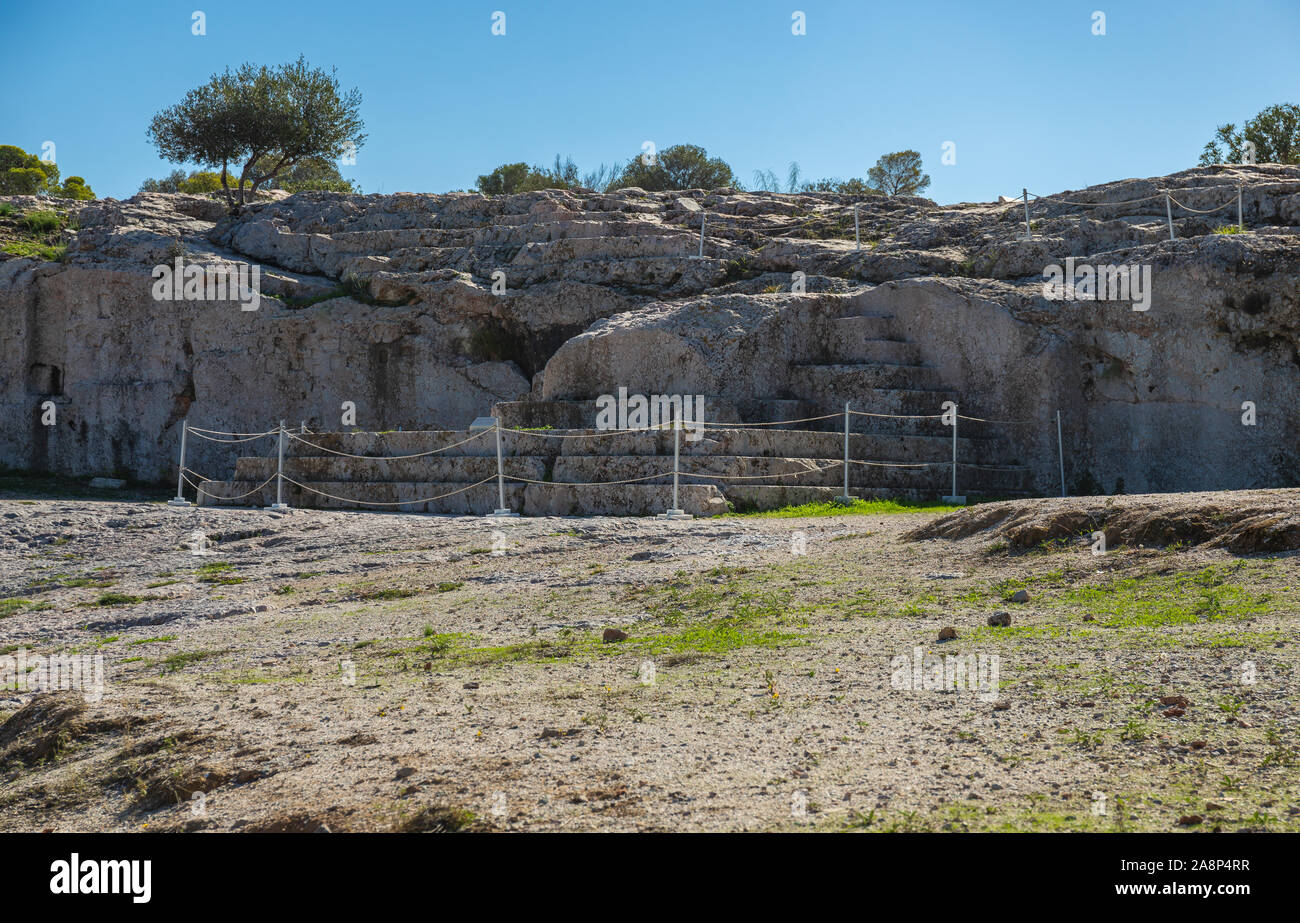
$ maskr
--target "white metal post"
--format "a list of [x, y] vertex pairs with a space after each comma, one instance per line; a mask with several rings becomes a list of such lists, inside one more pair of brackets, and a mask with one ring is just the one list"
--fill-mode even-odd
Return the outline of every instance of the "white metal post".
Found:
[[1175, 240], [1175, 234], [1172, 219], [1172, 210], [1171, 197], [1166, 193], [1167, 218], [1170, 237], [1171, 242]]
[[837, 499], [846, 505], [851, 504], [852, 500], [849, 493], [849, 446], [850, 424], [850, 402], [846, 401], [844, 409], [844, 431], [843, 454], [843, 495]]
[[966, 501], [965, 497], [957, 494], [957, 461], [958, 417], [959, 407], [955, 403], [952, 410], [953, 415], [952, 450], [952, 494], [942, 498], [946, 503], [964, 505]]
[[1244, 232], [1243, 208], [1242, 199], [1242, 187], [1239, 185], [1237, 200], [1238, 224], [1238, 230]]
[[859, 213], [859, 206], [856, 202], [854, 205], [854, 217], [855, 239], [855, 251], [860, 249]]
[[1027, 238], [1032, 238], [1032, 233], [1029, 215], [1029, 206], [1027, 188], [1022, 186], [1023, 201], [1024, 203], [1024, 218]]
[[698, 257], [702, 259], [704, 256], [704, 250], [705, 228], [707, 216], [707, 212], [701, 212], [701, 226]]
[[1058, 444], [1058, 455], [1060, 470], [1061, 492], [1062, 498], [1067, 496], [1065, 483], [1063, 459], [1063, 447], [1061, 417], [1061, 413], [1058, 409], [1057, 414]]
[[168, 505], [176, 507], [187, 507], [191, 504], [183, 498], [183, 488], [188, 425], [186, 418], [182, 423], [182, 432], [180, 448], [180, 456], [178, 470], [177, 493], [175, 498], [168, 501]]
[[694, 518], [689, 514], [679, 507], [679, 488], [678, 484], [680, 464], [681, 407], [677, 405], [674, 409], [674, 462], [673, 475], [672, 506], [664, 513], [658, 514], [656, 518], [673, 520]]
[[494, 423], [496, 442], [497, 472], [499, 503], [498, 508], [489, 516], [499, 518], [512, 518], [520, 515], [511, 511], [506, 507], [504, 492], [503, 457], [500, 418], [496, 416]]
[[276, 501], [269, 509], [276, 510], [286, 510], [290, 507], [282, 501], [283, 480], [283, 464], [285, 440], [285, 431], [284, 420], [279, 421], [278, 442]]

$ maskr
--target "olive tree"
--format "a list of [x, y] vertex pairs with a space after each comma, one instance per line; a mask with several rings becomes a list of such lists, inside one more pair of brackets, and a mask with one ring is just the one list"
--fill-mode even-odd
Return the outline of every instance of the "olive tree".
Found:
[[209, 82], [188, 92], [181, 102], [155, 114], [147, 134], [165, 161], [194, 163], [220, 169], [221, 187], [228, 203], [241, 206], [259, 190], [306, 160], [354, 154], [366, 141], [359, 112], [361, 97], [359, 90], [342, 91], [334, 72], [312, 67], [300, 56], [295, 62], [275, 67], [246, 63], [235, 70], [213, 75]]

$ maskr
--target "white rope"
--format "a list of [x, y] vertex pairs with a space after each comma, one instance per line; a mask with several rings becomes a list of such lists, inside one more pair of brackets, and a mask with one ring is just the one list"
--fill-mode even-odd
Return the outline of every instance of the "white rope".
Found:
[[302, 489], [331, 499], [363, 505], [398, 506], [428, 502], [451, 496], [484, 485], [496, 479], [496, 475], [491, 475], [485, 479], [450, 492], [431, 497], [399, 501], [384, 501], [362, 500], [337, 496], [312, 488], [286, 477], [283, 480]]
[[[532, 484], [551, 484], [569, 486], [601, 486], [627, 484], [660, 478], [668, 478], [673, 476], [672, 470], [662, 473], [622, 480], [603, 482], [568, 482], [544, 481], [502, 474], [503, 479]], [[495, 474], [489, 479], [496, 479]]]
[[672, 422], [667, 422], [634, 429], [619, 429], [601, 430], [572, 434], [561, 433], [537, 430], [523, 430], [502, 427], [501, 432], [560, 439], [595, 438], [606, 436], [643, 432], [657, 430], [666, 430], [671, 428]]
[[196, 483], [187, 476], [185, 472], [193, 473], [208, 483], [217, 483], [187, 468], [182, 471], [182, 478], [192, 487], [201, 494], [205, 494], [219, 500], [237, 500], [259, 491], [276, 478], [275, 474], [251, 490], [235, 496], [219, 496]]
[[236, 433], [212, 430], [188, 426], [188, 432], [201, 434], [206, 433], [222, 436], [243, 437], [252, 437], [254, 438], [267, 435], [278, 432], [278, 430], [273, 430], [262, 433], [255, 434], [251, 433]]
[[979, 418], [958, 414], [958, 418], [964, 420], [994, 424], [1032, 424], [1036, 422], [1032, 420], [996, 420]]
[[828, 465], [816, 468], [809, 468], [794, 472], [789, 472], [778, 474], [770, 474], [743, 476], [712, 474], [697, 472], [679, 471], [679, 477], [693, 477], [720, 480], [757, 480], [765, 478], [776, 479], [790, 477], [799, 477], [805, 474], [823, 472], [834, 468], [843, 466], [843, 462], [837, 460]]
[[249, 435], [245, 438], [237, 438], [227, 439], [206, 435], [202, 431], [198, 431], [191, 428], [190, 432], [206, 440], [219, 443], [234, 444], [247, 442], [262, 438], [277, 432], [275, 430], [260, 434], [253, 435]]
[[[884, 418], [905, 419], [940, 419], [944, 414], [914, 415], [902, 415], [894, 414], [865, 412], [850, 410], [850, 414], [860, 416]], [[832, 416], [839, 416], [839, 414], [835, 414]]]
[[289, 438], [324, 452], [345, 457], [369, 460], [401, 460], [422, 457], [439, 453], [461, 446], [492, 431], [491, 429], [486, 429], [459, 442], [441, 448], [419, 453], [405, 455], [385, 456], [379, 456], [357, 455], [331, 449], [311, 443], [290, 432], [285, 433]]
[[1231, 199], [1223, 204], [1213, 209], [1204, 211], [1192, 208], [1180, 202], [1171, 195], [1169, 195], [1171, 202], [1184, 210], [1197, 214], [1211, 214], [1219, 211], [1236, 203], [1237, 200], [1235, 196]]
[[773, 421], [750, 423], [705, 423], [697, 420], [697, 425], [705, 428], [716, 429], [745, 428], [751, 427], [774, 426], [796, 423], [809, 422], [839, 417], [839, 412], [824, 415], [792, 420]]
[[901, 463], [890, 463], [866, 461], [862, 461], [854, 459], [849, 459], [850, 463], [870, 467], [899, 468], [921, 468], [935, 466], [947, 467], [951, 465], [949, 461], [939, 462]]

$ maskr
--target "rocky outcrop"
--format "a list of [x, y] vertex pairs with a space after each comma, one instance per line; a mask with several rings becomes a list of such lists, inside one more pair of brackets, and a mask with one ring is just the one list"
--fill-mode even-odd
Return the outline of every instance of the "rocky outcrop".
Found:
[[[1293, 485], [1300, 466], [1300, 167], [1205, 167], [1165, 177], [1123, 181], [1033, 201], [1033, 237], [1025, 238], [1022, 203], [937, 205], [927, 200], [693, 190], [673, 193], [548, 191], [488, 199], [477, 194], [361, 196], [313, 193], [257, 203], [233, 218], [206, 197], [143, 194], [121, 202], [59, 203], [77, 213], [66, 262], [0, 261], [2, 329], [0, 461], [10, 467], [155, 479], [173, 476], [181, 419], [216, 431], [259, 432], [281, 419], [318, 431], [348, 428], [343, 404], [356, 405], [355, 426], [363, 430], [460, 429], [495, 406], [526, 425], [588, 426], [593, 399], [617, 392], [703, 394], [712, 413], [732, 422], [780, 421], [857, 410], [900, 417], [854, 417], [855, 432], [867, 437], [898, 434], [932, 447], [941, 461], [948, 430], [933, 419], [945, 399], [961, 408], [960, 434], [992, 444], [962, 463], [1027, 467], [1030, 491], [1059, 491], [1056, 414], [1061, 412], [1066, 480], [1073, 491], [1152, 491]], [[1144, 311], [1125, 301], [1045, 298], [1044, 269], [1069, 257], [1083, 264], [1147, 267], [1151, 300]], [[151, 272], [178, 259], [214, 272], [257, 265], [263, 297], [255, 311], [235, 299], [156, 300]], [[239, 446], [195, 441], [190, 466], [218, 479], [232, 476]], [[1234, 221], [1240, 185], [1246, 233], [1214, 233]], [[1163, 192], [1176, 197], [1171, 243]], [[1253, 402], [1255, 425], [1242, 425], [1245, 402]], [[833, 420], [798, 425], [834, 428]]]

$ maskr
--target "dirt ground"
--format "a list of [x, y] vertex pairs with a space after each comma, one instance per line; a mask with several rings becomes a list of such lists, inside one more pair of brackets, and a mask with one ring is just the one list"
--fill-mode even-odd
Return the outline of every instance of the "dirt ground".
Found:
[[0, 499], [0, 652], [10, 658], [71, 654], [104, 659], [104, 694], [0, 689], [0, 829], [75, 831], [204, 830], [1300, 830], [1296, 688], [1300, 625], [1300, 490], [1243, 493], [1015, 501], [951, 513], [875, 513], [797, 518], [729, 517], [681, 522], [607, 518], [494, 519], [294, 510], [176, 509], [148, 500]]

